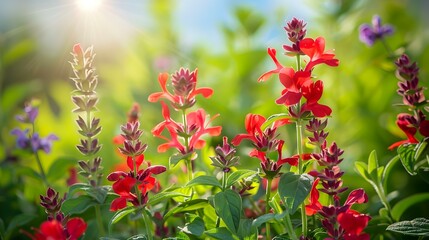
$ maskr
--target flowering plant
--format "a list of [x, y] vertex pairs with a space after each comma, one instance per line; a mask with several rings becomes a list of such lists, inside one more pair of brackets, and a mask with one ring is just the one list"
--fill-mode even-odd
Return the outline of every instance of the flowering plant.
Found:
[[[419, 175], [427, 180], [429, 126], [427, 101], [424, 95], [425, 88], [419, 85], [419, 67], [404, 53], [395, 62], [398, 91], [407, 112], [398, 114], [396, 123], [407, 139], [393, 143], [388, 149], [397, 149], [397, 156], [383, 166], [378, 160], [375, 151], [371, 153], [367, 163], [359, 161], [354, 163], [357, 171], [373, 189], [355, 188], [351, 190], [344, 179], [349, 172], [344, 171], [343, 163], [348, 161], [347, 153], [334, 141], [328, 139], [329, 122], [337, 116], [324, 96], [324, 86], [330, 80], [322, 80], [323, 76], [316, 76], [316, 70], [324, 68], [337, 72], [340, 61], [332, 50], [325, 50], [331, 44], [322, 37], [307, 37], [307, 23], [294, 17], [284, 26], [289, 42], [282, 46], [286, 60], [280, 59], [275, 48], [269, 47], [267, 52], [275, 66], [253, 80], [263, 88], [278, 78], [275, 95], [266, 101], [282, 110], [269, 116], [249, 110], [244, 119], [241, 133], [230, 136], [222, 132], [227, 128], [216, 123], [225, 116], [207, 111], [199, 101], [209, 101], [217, 93], [215, 88], [199, 86], [206, 84], [198, 78], [198, 69], [181, 68], [171, 74], [164, 72], [157, 75], [161, 91], [148, 94], [148, 103], [133, 104], [126, 122], [120, 126], [121, 133], [111, 137], [117, 146], [115, 155], [108, 158], [118, 158], [122, 162], [111, 169], [105, 169], [101, 138], [102, 124], [98, 103], [102, 100], [97, 91], [99, 81], [95, 66], [95, 53], [92, 47], [84, 48], [79, 44], [73, 45], [71, 53], [72, 82], [75, 88], [70, 99], [75, 106], [77, 132], [81, 138], [75, 147], [83, 159], [54, 162], [46, 174], [39, 152], [49, 153], [55, 150], [55, 141], [62, 141], [52, 134], [42, 138], [35, 128], [35, 121], [39, 112], [35, 103], [26, 104], [24, 113], [16, 118], [21, 124], [31, 124], [32, 130], [16, 128], [10, 132], [16, 139], [16, 147], [35, 156], [39, 172], [32, 170], [35, 181], [40, 181], [47, 192], [37, 200], [48, 215], [30, 228], [24, 230], [25, 220], [18, 218], [10, 223], [6, 231], [0, 231], [2, 239], [13, 239], [15, 228], [21, 228], [20, 233], [32, 239], [277, 239], [369, 239], [378, 236], [392, 239], [399, 235], [428, 236], [428, 218], [418, 218], [402, 221], [401, 216], [407, 208], [418, 202], [429, 199], [427, 193], [411, 197], [393, 204], [385, 187], [386, 180], [392, 167], [399, 161], [410, 175]], [[382, 26], [380, 17], [375, 16], [372, 25], [363, 25], [360, 29], [360, 39], [370, 47], [380, 40], [388, 48], [384, 38], [394, 33], [392, 26]], [[143, 130], [145, 107], [159, 106], [159, 122], [149, 131]], [[70, 166], [70, 174], [63, 197], [53, 188], [61, 188], [53, 172]], [[379, 209], [379, 215], [370, 215], [365, 206], [370, 200], [367, 191], [376, 191], [382, 205]], [[158, 154], [149, 160], [145, 151], [153, 147], [148, 140], [150, 135], [162, 141], [156, 149]], [[295, 136], [292, 141], [284, 132], [292, 132]], [[260, 166], [250, 167], [253, 157]], [[168, 159], [168, 164], [160, 164], [160, 159]], [[293, 59], [294, 64], [287, 63], [287, 59]], [[389, 58], [395, 54], [389, 51]]]

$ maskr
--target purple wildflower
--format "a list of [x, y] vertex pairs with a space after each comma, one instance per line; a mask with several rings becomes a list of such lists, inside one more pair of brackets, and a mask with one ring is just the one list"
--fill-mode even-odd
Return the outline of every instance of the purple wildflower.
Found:
[[372, 21], [372, 27], [368, 24], [362, 24], [359, 29], [359, 37], [361, 41], [369, 46], [372, 46], [375, 42], [376, 40], [381, 39], [385, 36], [391, 35], [394, 31], [392, 26], [388, 25], [381, 25], [381, 19], [378, 15], [374, 15]]
[[28, 123], [33, 124], [38, 114], [38, 108], [33, 106], [29, 104], [30, 105], [26, 105], [24, 109], [25, 114], [23, 115], [17, 115], [16, 118], [19, 121], [23, 123]]
[[26, 150], [30, 149], [34, 152], [41, 150], [45, 152], [46, 153], [50, 153], [52, 146], [52, 142], [59, 139], [55, 134], [51, 134], [44, 138], [40, 138], [39, 134], [35, 133], [31, 135], [29, 133], [29, 129], [22, 130], [17, 128], [16, 128], [11, 131], [11, 135], [12, 134], [17, 136], [16, 144], [18, 148]]

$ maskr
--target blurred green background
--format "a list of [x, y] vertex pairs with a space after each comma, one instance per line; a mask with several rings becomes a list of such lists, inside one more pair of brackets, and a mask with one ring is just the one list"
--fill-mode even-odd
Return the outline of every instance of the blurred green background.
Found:
[[[75, 145], [79, 142], [70, 94], [73, 89], [70, 66], [72, 45], [78, 42], [85, 48], [93, 44], [96, 55], [95, 64], [99, 78], [98, 92], [100, 99], [96, 116], [100, 117], [103, 130], [99, 136], [103, 147], [101, 152], [106, 176], [121, 159], [116, 155], [112, 138], [119, 133], [119, 126], [126, 122], [126, 114], [134, 101], [141, 105], [141, 123], [145, 133], [143, 141], [149, 144], [145, 157], [154, 164], [167, 164], [170, 153], [158, 154], [155, 147], [163, 141], [151, 137], [150, 130], [162, 120], [160, 104], [146, 101], [149, 94], [160, 91], [157, 78], [159, 72], [173, 73], [181, 67], [198, 68], [198, 86], [212, 87], [216, 93], [209, 99], [197, 98], [198, 105], [212, 115], [221, 114], [212, 124], [223, 126], [223, 134], [231, 139], [237, 134], [244, 132], [244, 118], [247, 113], [258, 113], [266, 116], [286, 110], [274, 102], [282, 88], [275, 77], [264, 83], [257, 83], [258, 76], [275, 67], [265, 50], [270, 46], [282, 53], [282, 44], [289, 44], [284, 29], [285, 23], [295, 17], [307, 21], [307, 37], [325, 36], [328, 49], [334, 49], [341, 65], [337, 68], [319, 67], [314, 72], [326, 84], [322, 102], [334, 109], [328, 125], [329, 142], [335, 141], [345, 150], [342, 168], [345, 172], [345, 185], [351, 188], [365, 187], [373, 198], [375, 192], [354, 172], [353, 161], [365, 161], [372, 150], [377, 150], [381, 162], [385, 163], [396, 154], [386, 149], [390, 144], [405, 137], [395, 125], [396, 115], [404, 109], [392, 105], [402, 102], [396, 93], [397, 83], [394, 73], [394, 65], [380, 42], [369, 48], [358, 40], [358, 26], [363, 23], [370, 23], [374, 14], [380, 15], [384, 22], [395, 26], [395, 34], [386, 39], [392, 49], [406, 50], [407, 54], [419, 64], [421, 84], [427, 87], [429, 55], [428, 0], [384, 0], [380, 1], [362, 0], [339, 0], [269, 1], [243, 0], [175, 1], [171, 0], [135, 1], [103, 0], [101, 7], [92, 12], [78, 6], [77, 1], [0, 0], [0, 159], [2, 163], [18, 161], [21, 165], [36, 166], [33, 158], [16, 159], [15, 140], [9, 131], [18, 125], [13, 116], [21, 112], [24, 104], [33, 98], [40, 100], [40, 114], [36, 123], [37, 129], [44, 137], [53, 131], [61, 140], [54, 143], [52, 154], [42, 156], [46, 169], [55, 158], [80, 159]], [[397, 189], [399, 199], [416, 192], [428, 190], [418, 178], [410, 177], [399, 165], [389, 181], [389, 190]], [[295, 154], [294, 125], [282, 129], [288, 153]], [[248, 149], [243, 145], [240, 149], [241, 167], [258, 166], [259, 160], [247, 157]], [[37, 201], [38, 195], [45, 190], [32, 188], [30, 180], [22, 195]], [[4, 192], [14, 177], [7, 170], [1, 170], [0, 185]], [[284, 65], [294, 65], [294, 59], [277, 54]], [[210, 142], [214, 147], [222, 141], [220, 136]], [[0, 208], [0, 215], [5, 216], [10, 209]], [[180, 166], [170, 171], [179, 175]], [[7, 202], [2, 191], [0, 202]], [[167, 182], [169, 174], [164, 174], [163, 181]], [[377, 205], [369, 205], [376, 209]]]

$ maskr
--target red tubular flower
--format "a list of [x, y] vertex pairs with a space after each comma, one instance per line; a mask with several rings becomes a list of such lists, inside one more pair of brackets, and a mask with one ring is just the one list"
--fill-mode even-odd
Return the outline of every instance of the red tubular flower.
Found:
[[397, 116], [397, 120], [396, 122], [399, 128], [406, 134], [407, 138], [406, 140], [403, 140], [396, 142], [389, 146], [390, 151], [391, 150], [403, 144], [408, 143], [415, 144], [419, 142], [415, 137], [417, 130], [410, 122], [409, 120], [412, 116], [408, 114], [400, 114]]
[[322, 206], [320, 202], [319, 201], [319, 191], [317, 190], [317, 186], [319, 182], [319, 180], [321, 179], [317, 178], [316, 179], [313, 183], [310, 194], [310, 202], [307, 206], [306, 204], [305, 207], [306, 215], [311, 216], [315, 214], [322, 209]]
[[[164, 152], [170, 148], [176, 148], [181, 154], [186, 154], [195, 150], [193, 149], [199, 149], [203, 147], [206, 142], [201, 138], [203, 134], [208, 134], [212, 136], [216, 136], [220, 135], [222, 127], [218, 126], [212, 127], [208, 127], [211, 121], [219, 115], [216, 115], [207, 121], [207, 115], [203, 109], [200, 109], [194, 112], [187, 114], [185, 119], [187, 127], [186, 130], [182, 123], [178, 123], [171, 119], [169, 110], [167, 105], [163, 102], [161, 102], [162, 106], [162, 113], [165, 120], [153, 128], [152, 134], [157, 137], [167, 140], [167, 143], [161, 144], [158, 148], [158, 152]], [[188, 146], [187, 147], [179, 141], [179, 137], [189, 138]], [[169, 139], [163, 136], [162, 133], [165, 128], [169, 133], [171, 138]]]
[[292, 68], [283, 68], [279, 74], [280, 82], [284, 85], [285, 89], [282, 92], [282, 96], [276, 100], [276, 104], [283, 104], [287, 106], [295, 105], [295, 104], [299, 103], [303, 94], [302, 87], [307, 84], [312, 84], [311, 77], [311, 72], [307, 71], [299, 71], [295, 72]]
[[349, 209], [345, 212], [338, 214], [337, 219], [338, 222], [345, 232], [344, 237], [344, 239], [359, 239], [363, 240], [366, 239], [370, 239], [368, 234], [365, 234], [361, 232], [366, 228], [371, 217], [365, 214], [362, 214], [354, 210]]
[[310, 57], [310, 61], [308, 63], [305, 68], [305, 71], [312, 71], [312, 70], [316, 65], [324, 63], [325, 64], [331, 66], [338, 66], [339, 64], [339, 60], [334, 58], [335, 54], [331, 51], [329, 51], [325, 52], [325, 40], [323, 37], [319, 37], [315, 39], [315, 40], [311, 38], [306, 38], [301, 41], [300, 42], [300, 48], [302, 52], [306, 55]]
[[272, 151], [277, 149], [278, 140], [275, 139], [276, 133], [277, 128], [283, 125], [291, 123], [289, 119], [284, 119], [275, 121], [272, 126], [264, 130], [263, 132], [262, 127], [266, 120], [262, 115], [254, 114], [247, 114], [245, 120], [245, 127], [248, 134], [239, 134], [232, 140], [232, 144], [236, 146], [240, 144], [242, 140], [247, 139], [251, 140], [256, 148], [259, 150], [267, 150]]
[[325, 117], [330, 115], [332, 111], [328, 106], [324, 105], [318, 103], [322, 95], [323, 91], [323, 81], [319, 80], [315, 82], [308, 82], [304, 85], [302, 89], [303, 95], [307, 100], [307, 101], [302, 107], [302, 111], [311, 111], [315, 117], [319, 117], [320, 118]]
[[280, 64], [276, 57], [276, 50], [272, 48], [268, 48], [268, 53], [274, 62], [276, 66], [276, 69], [271, 70], [265, 73], [258, 78], [258, 81], [265, 81], [273, 74], [279, 73], [284, 67], [284, 66]]
[[213, 90], [210, 88], [196, 88], [197, 80], [197, 69], [192, 72], [188, 71], [190, 70], [181, 68], [179, 71], [172, 75], [172, 83], [174, 90], [174, 94], [170, 93], [167, 88], [168, 73], [163, 73], [159, 74], [158, 80], [160, 85], [162, 89], [162, 92], [153, 93], [148, 97], [149, 102], [157, 102], [160, 98], [164, 98], [168, 100], [172, 103], [173, 107], [177, 109], [185, 109], [191, 107], [195, 104], [195, 96], [199, 94], [206, 98], [210, 97], [213, 93]]

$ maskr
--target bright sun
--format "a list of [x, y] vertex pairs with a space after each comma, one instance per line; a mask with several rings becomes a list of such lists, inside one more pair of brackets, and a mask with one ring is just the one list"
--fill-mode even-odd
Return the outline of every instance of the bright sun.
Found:
[[77, 4], [79, 7], [81, 9], [89, 12], [97, 10], [101, 5], [102, 4], [102, 0], [77, 0]]

